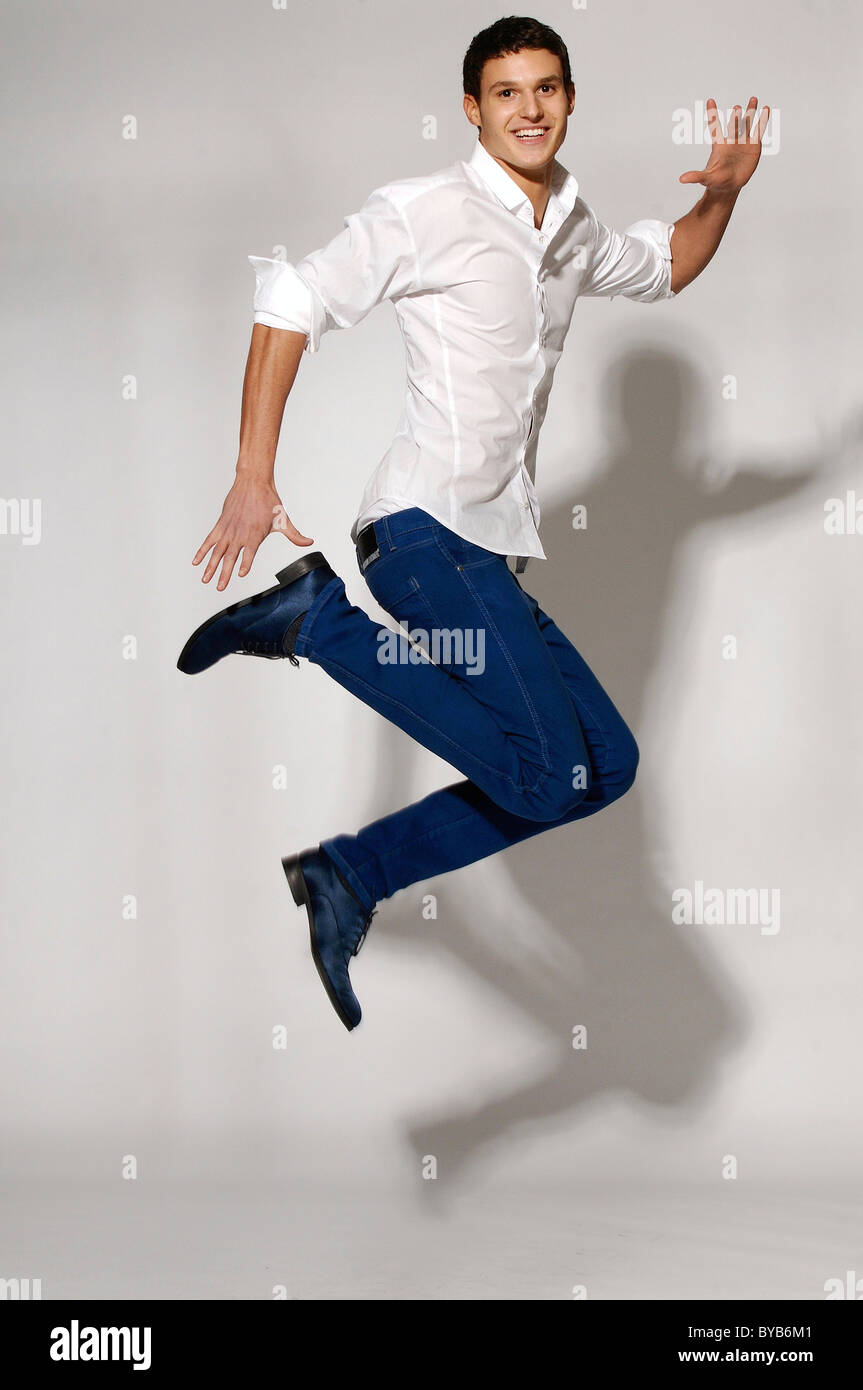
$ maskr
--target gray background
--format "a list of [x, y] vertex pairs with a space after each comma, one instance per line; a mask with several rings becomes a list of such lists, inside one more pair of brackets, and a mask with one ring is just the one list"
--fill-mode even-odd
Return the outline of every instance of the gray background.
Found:
[[[279, 856], [365, 822], [454, 779], [454, 773], [312, 667], [229, 659], [194, 681], [174, 667], [187, 634], [224, 601], [190, 564], [232, 481], [254, 280], [247, 254], [299, 256], [331, 239], [374, 186], [469, 157], [475, 135], [461, 110], [460, 61], [473, 34], [507, 10], [462, 0], [426, 6], [369, 0], [324, 5], [112, 3], [5, 5], [3, 497], [42, 499], [40, 543], [2, 535], [3, 653], [2, 1215], [0, 1277], [41, 1278], [43, 1296], [244, 1297], [460, 1298], [642, 1298], [824, 1298], [824, 1281], [863, 1268], [860, 1214], [860, 562], [863, 537], [824, 534], [824, 501], [862, 487], [861, 467], [858, 129], [850, 106], [860, 54], [861, 11], [850, 3], [606, 4], [533, 10], [568, 42], [578, 94], [561, 159], [605, 222], [684, 215], [701, 194], [677, 175], [707, 162], [708, 146], [673, 143], [673, 112], [714, 96], [723, 111], [753, 94], [773, 107], [781, 139], [742, 194], [715, 262], [675, 303], [579, 302], [540, 444], [538, 479], [547, 562], [532, 561], [525, 581], [595, 668], [640, 740], [637, 786], [607, 812], [383, 903], [352, 976], [366, 1016], [348, 1035], [323, 996]], [[353, 599], [380, 617], [358, 574], [348, 534], [365, 480], [389, 442], [401, 405], [404, 354], [390, 306], [304, 357], [283, 425], [276, 479], [289, 513], [344, 576]], [[780, 889], [782, 927], [674, 925], [671, 893], [700, 879], [709, 886]], [[273, 535], [231, 597], [257, 592], [297, 551]], [[588, 504], [588, 531], [571, 528], [574, 504]], [[589, 1027], [588, 1052], [571, 1049], [574, 1025]], [[423, 919], [423, 893], [437, 895], [437, 920]], [[137, 896], [137, 920], [123, 920], [123, 895]], [[438, 1158], [437, 1180], [421, 1178], [426, 1154]], [[738, 659], [722, 659], [725, 635], [737, 637]]]

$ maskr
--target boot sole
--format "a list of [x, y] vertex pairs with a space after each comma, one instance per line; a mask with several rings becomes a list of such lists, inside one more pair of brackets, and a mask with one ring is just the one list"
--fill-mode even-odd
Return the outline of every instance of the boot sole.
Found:
[[294, 855], [281, 858], [281, 862], [294, 900], [297, 906], [306, 908], [309, 923], [311, 952], [318, 974], [333, 1007], [346, 1028], [350, 1031], [356, 1026], [344, 1009], [335, 991], [328, 974], [323, 965], [319, 952], [312, 905], [302, 868], [300, 855]]
[[276, 573], [278, 583], [257, 594], [235, 602], [210, 617], [196, 629], [185, 644], [177, 662], [177, 668], [187, 674], [198, 674], [195, 672], [186, 672], [184, 663], [193, 646], [200, 637], [213, 623], [227, 615], [231, 615], [245, 607], [285, 587], [310, 571], [329, 564], [322, 552], [313, 552], [299, 558]]

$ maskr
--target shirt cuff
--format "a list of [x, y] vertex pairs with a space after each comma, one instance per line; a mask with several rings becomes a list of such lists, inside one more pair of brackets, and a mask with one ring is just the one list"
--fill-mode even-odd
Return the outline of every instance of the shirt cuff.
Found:
[[664, 294], [658, 294], [657, 298], [672, 298], [677, 296], [671, 289], [671, 270], [672, 254], [670, 246], [670, 240], [675, 224], [670, 224], [658, 219], [642, 219], [625, 228], [625, 234], [636, 237], [654, 247], [665, 263], [665, 287]]
[[311, 352], [317, 350], [319, 334], [318, 316], [314, 311], [312, 291], [307, 283], [289, 262], [249, 255], [248, 259], [256, 273], [256, 284], [253, 304], [254, 322], [304, 333], [308, 339], [303, 350]]

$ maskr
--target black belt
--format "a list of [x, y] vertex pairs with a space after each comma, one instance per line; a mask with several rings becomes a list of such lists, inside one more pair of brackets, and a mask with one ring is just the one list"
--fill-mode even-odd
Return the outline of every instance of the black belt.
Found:
[[356, 543], [356, 548], [360, 564], [362, 572], [372, 560], [378, 558], [380, 554], [380, 545], [375, 532], [375, 522], [370, 522], [359, 531]]
[[[357, 537], [356, 548], [362, 573], [374, 559], [380, 556], [380, 544], [375, 531], [375, 522], [370, 522], [360, 530]], [[524, 572], [529, 557], [519, 555], [516, 559], [515, 573], [519, 574]]]

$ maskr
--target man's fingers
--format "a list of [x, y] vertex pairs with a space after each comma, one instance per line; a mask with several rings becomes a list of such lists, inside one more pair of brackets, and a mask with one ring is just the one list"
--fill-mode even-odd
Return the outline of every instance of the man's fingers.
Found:
[[751, 138], [751, 131], [753, 118], [757, 109], [757, 99], [753, 95], [749, 100], [744, 116], [744, 137], [748, 142]]
[[711, 139], [715, 142], [722, 139], [723, 134], [715, 99], [709, 98], [706, 103], [706, 110], [708, 121], [708, 126]]
[[[210, 551], [201, 581], [208, 584], [221, 564], [217, 587], [221, 592], [229, 582], [238, 562], [237, 577], [244, 577], [249, 573], [260, 545], [266, 534], [261, 527], [259, 513], [248, 525], [245, 518], [232, 517], [227, 525], [222, 517], [196, 552], [193, 563], [198, 565]], [[314, 538], [303, 534], [292, 522], [280, 502], [273, 506], [270, 530], [282, 532], [293, 544], [304, 547], [315, 544]]]
[[225, 554], [219, 579], [217, 583], [217, 590], [221, 591], [225, 588], [230, 579], [239, 551], [239, 546], [230, 546]]
[[227, 542], [223, 540], [218, 540], [213, 547], [212, 553], [202, 576], [202, 582], [208, 583], [218, 566], [227, 547]]
[[769, 106], [765, 106], [762, 110], [757, 129], [757, 134], [759, 141], [762, 139], [770, 116], [770, 110]]
[[251, 567], [258, 549], [258, 543], [247, 543], [243, 548], [243, 557], [240, 566], [237, 571], [237, 577], [242, 578], [248, 573]]
[[193, 565], [197, 565], [208, 551], [213, 543], [218, 528], [214, 527], [201, 545], [195, 555], [192, 561]]
[[300, 545], [314, 544], [313, 538], [307, 537], [296, 528], [281, 504], [273, 509], [273, 518], [271, 524], [271, 530], [284, 534], [294, 543]]

